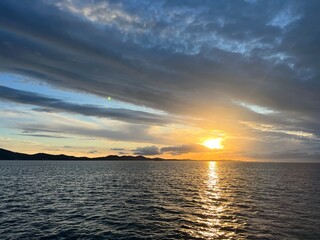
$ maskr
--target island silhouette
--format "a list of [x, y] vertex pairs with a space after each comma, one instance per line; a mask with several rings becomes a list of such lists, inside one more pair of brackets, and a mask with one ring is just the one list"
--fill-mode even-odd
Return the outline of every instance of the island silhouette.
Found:
[[91, 157], [80, 157], [72, 156], [61, 154], [58, 155], [43, 153], [30, 154], [15, 152], [0, 148], [0, 160], [84, 160], [93, 161], [91, 160], [100, 161], [153, 161], [174, 160], [178, 160], [176, 159], [151, 158], [145, 157], [141, 155], [136, 156], [128, 155], [120, 155], [122, 156], [115, 155], [111, 155], [99, 157], [89, 158]]

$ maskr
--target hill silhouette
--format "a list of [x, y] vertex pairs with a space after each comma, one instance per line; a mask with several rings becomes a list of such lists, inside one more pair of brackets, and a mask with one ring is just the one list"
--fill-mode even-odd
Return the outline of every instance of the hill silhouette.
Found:
[[144, 161], [154, 161], [171, 160], [175, 160], [173, 159], [152, 158], [148, 158], [143, 156], [129, 156], [107, 155], [109, 156], [91, 158], [87, 157], [80, 157], [70, 156], [62, 154], [56, 155], [44, 153], [28, 154], [10, 151], [5, 149], [0, 148], [0, 160], [86, 160], [90, 161], [94, 160], [98, 160], [105, 161], [103, 160], [112, 161], [125, 161], [129, 160]]

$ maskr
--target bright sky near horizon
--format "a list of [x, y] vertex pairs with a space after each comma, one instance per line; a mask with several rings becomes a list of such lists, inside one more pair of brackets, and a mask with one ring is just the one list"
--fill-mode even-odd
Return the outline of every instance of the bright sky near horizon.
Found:
[[320, 27], [320, 2], [316, 0], [305, 1], [291, 0], [278, 1], [258, 0], [225, 1], [193, 0], [189, 1], [175, 0], [108, 1], [102, 0], [40, 0], [30, 1], [0, 1], [0, 148], [29, 153], [42, 152], [92, 157], [113, 154], [170, 158], [301, 161], [320, 161]]

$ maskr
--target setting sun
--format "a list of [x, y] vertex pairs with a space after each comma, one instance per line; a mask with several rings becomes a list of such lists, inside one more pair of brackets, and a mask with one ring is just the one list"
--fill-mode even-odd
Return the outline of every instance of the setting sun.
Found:
[[222, 138], [215, 138], [213, 139], [209, 139], [203, 142], [203, 145], [208, 148], [211, 149], [223, 149], [224, 147], [221, 142], [222, 142]]

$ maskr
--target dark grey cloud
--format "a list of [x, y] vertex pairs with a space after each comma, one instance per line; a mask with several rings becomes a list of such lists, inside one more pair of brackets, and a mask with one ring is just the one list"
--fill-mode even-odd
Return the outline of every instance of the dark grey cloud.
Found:
[[140, 147], [133, 150], [134, 154], [139, 155], [154, 155], [165, 154], [165, 153], [173, 155], [179, 155], [188, 153], [199, 152], [204, 152], [208, 151], [208, 149], [201, 145], [197, 144], [190, 144], [188, 145], [184, 145], [172, 146], [164, 147], [160, 148], [156, 146], [152, 146]]
[[201, 145], [197, 144], [191, 144], [189, 145], [184, 145], [174, 146], [164, 147], [160, 149], [160, 152], [163, 153], [168, 153], [173, 155], [177, 155], [189, 153], [198, 152], [207, 152], [208, 150], [208, 149]]
[[133, 150], [133, 153], [136, 155], [156, 155], [160, 154], [159, 149], [158, 147], [154, 146], [148, 146], [144, 147], [139, 147]]
[[65, 102], [61, 100], [54, 98], [47, 97], [42, 95], [26, 91], [18, 90], [2, 86], [0, 86], [0, 98], [9, 101], [18, 102], [16, 103], [35, 105], [40, 106], [45, 108], [36, 108], [33, 110], [40, 111], [48, 112], [55, 111], [62, 111], [74, 113], [89, 116], [103, 117], [132, 123], [153, 124], [163, 124], [167, 123], [166, 118], [162, 116], [145, 112], [126, 109], [116, 108], [103, 108], [98, 106], [90, 105], [82, 105], [71, 103]]
[[89, 154], [95, 154], [99, 152], [96, 150], [92, 150], [87, 152]]

